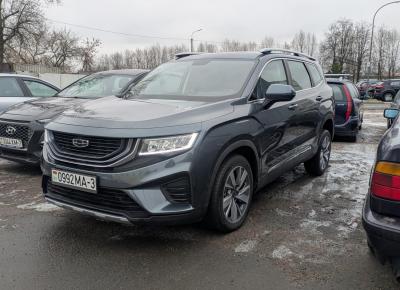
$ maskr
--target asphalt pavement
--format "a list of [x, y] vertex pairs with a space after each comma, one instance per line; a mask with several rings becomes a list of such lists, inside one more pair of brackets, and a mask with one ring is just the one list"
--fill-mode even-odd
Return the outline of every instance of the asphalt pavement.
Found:
[[366, 110], [363, 128], [356, 144], [341, 139], [334, 142], [330, 167], [323, 177], [313, 178], [306, 174], [302, 165], [287, 173], [262, 190], [256, 195], [248, 220], [240, 230], [227, 235], [220, 234], [195, 225], [172, 227], [128, 226], [101, 221], [59, 208], [46, 203], [41, 194], [39, 169], [0, 160], [0, 289], [341, 289], [399, 289], [388, 265], [383, 266], [369, 253], [361, 223], [361, 210], [378, 142], [387, 127], [382, 115], [383, 108]]

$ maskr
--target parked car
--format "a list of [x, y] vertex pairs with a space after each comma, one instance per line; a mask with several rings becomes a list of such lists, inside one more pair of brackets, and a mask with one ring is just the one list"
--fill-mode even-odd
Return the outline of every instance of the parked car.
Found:
[[328, 79], [328, 84], [332, 87], [335, 100], [336, 103], [335, 108], [335, 136], [349, 137], [352, 141], [356, 141], [359, 130], [362, 128], [363, 118], [363, 102], [360, 98], [360, 94], [355, 86], [352, 82], [345, 80], [332, 79]]
[[323, 175], [328, 165], [334, 128], [334, 112], [332, 90], [327, 84], [315, 59], [296, 52], [266, 49], [260, 52], [218, 53], [178, 56], [177, 60], [161, 65], [141, 80], [122, 98], [110, 97], [82, 104], [72, 110], [66, 111], [46, 126], [42, 166], [44, 195], [47, 200], [57, 205], [108, 220], [123, 222], [140, 222], [172, 224], [204, 221], [215, 228], [225, 232], [233, 231], [242, 225], [249, 211], [254, 191], [275, 179], [286, 171], [303, 162], [310, 175]]
[[376, 99], [381, 100], [387, 102], [392, 102], [394, 97], [400, 89], [400, 79], [390, 79], [392, 80], [387, 80], [379, 82], [375, 85], [374, 96]]
[[364, 206], [362, 219], [364, 228], [367, 234], [368, 244], [371, 250], [381, 262], [390, 261], [397, 279], [400, 283], [400, 213], [399, 209], [400, 201], [400, 156], [399, 152], [400, 144], [399, 134], [400, 126], [400, 120], [397, 116], [399, 111], [396, 109], [386, 109], [384, 113], [386, 118], [393, 120], [392, 128], [388, 130], [379, 144], [376, 159], [371, 178], [369, 191], [366, 197]]
[[117, 95], [126, 92], [131, 85], [146, 74], [147, 70], [118, 70], [97, 73], [87, 76], [70, 85], [53, 97], [37, 99], [16, 105], [2, 113], [0, 116], [0, 157], [14, 161], [35, 164], [39, 164], [41, 156], [43, 139], [44, 125], [56, 116], [65, 110], [87, 101], [110, 95]]
[[60, 91], [57, 87], [49, 83], [34, 77], [25, 75], [12, 74], [8, 74], [0, 73], [0, 112], [4, 111], [11, 106], [15, 104], [34, 99], [39, 98], [52, 96], [56, 94]]
[[357, 83], [356, 86], [359, 92], [361, 97], [364, 99], [368, 98], [369, 96], [373, 97], [373, 94], [375, 86], [379, 81], [377, 80], [362, 80]]
[[[396, 109], [400, 109], [400, 90], [399, 90], [393, 100], [390, 105], [390, 108]], [[393, 120], [394, 119], [388, 118], [387, 119], [387, 127], [390, 128], [392, 124]]]

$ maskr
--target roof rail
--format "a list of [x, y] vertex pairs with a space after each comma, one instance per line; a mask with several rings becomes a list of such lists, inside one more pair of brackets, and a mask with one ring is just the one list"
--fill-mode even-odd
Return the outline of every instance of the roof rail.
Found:
[[314, 61], [316, 61], [317, 60], [313, 57], [303, 53], [286, 49], [274, 48], [265, 48], [259, 51], [263, 54], [271, 54], [276, 53], [289, 54], [300, 57], [304, 57]]
[[180, 53], [175, 54], [175, 59], [178, 59], [194, 55], [202, 54], [198, 52], [182, 52]]

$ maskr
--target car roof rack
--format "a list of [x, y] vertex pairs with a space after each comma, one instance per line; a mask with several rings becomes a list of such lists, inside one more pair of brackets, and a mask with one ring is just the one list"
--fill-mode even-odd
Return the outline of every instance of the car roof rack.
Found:
[[190, 56], [194, 55], [198, 55], [202, 53], [196, 52], [182, 52], [180, 53], [175, 54], [175, 59], [179, 59]]
[[349, 79], [353, 77], [353, 75], [351, 74], [332, 74], [329, 73], [325, 74], [325, 77], [328, 78], [337, 79], [341, 81], [346, 80], [351, 80]]
[[309, 59], [313, 61], [315, 61], [317, 60], [313, 57], [303, 53], [286, 49], [274, 48], [265, 48], [259, 51], [262, 52], [260, 53], [267, 55], [267, 54], [280, 53], [285, 54], [289, 54], [300, 57], [304, 57]]

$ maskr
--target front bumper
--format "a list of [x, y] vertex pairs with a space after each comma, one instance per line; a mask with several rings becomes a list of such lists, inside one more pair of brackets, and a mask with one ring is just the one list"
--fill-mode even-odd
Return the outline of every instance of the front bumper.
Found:
[[[43, 156], [42, 170], [43, 174], [43, 191], [46, 199], [54, 204], [102, 219], [120, 222], [170, 224], [180, 224], [197, 222], [201, 220], [205, 212], [206, 196], [202, 191], [194, 188], [199, 188], [195, 174], [192, 174], [192, 158], [193, 152], [188, 152], [148, 166], [133, 169], [120, 172], [113, 171], [102, 172], [98, 170], [83, 169], [72, 165], [60, 165], [49, 159], [45, 148]], [[99, 191], [103, 197], [109, 192], [118, 191], [118, 205], [116, 206], [100, 202], [97, 196], [89, 196], [75, 198], [75, 194], [82, 195], [79, 191], [70, 191], [61, 195], [56, 190], [52, 189], [51, 179], [51, 172], [53, 168], [86, 175], [96, 176]], [[188, 180], [190, 197], [187, 201], [177, 200], [165, 188], [165, 184], [172, 184], [177, 180], [184, 179]], [[136, 209], [125, 210], [122, 201], [127, 197], [137, 205]]]
[[360, 122], [358, 117], [351, 117], [348, 121], [343, 124], [337, 125], [336, 123], [335, 126], [335, 135], [338, 136], [354, 136], [358, 133], [359, 127], [359, 122]]
[[[0, 157], [9, 160], [21, 163], [24, 163], [32, 165], [39, 165], [40, 163], [42, 152], [42, 145], [44, 129], [44, 125], [34, 121], [27, 123], [21, 123], [17, 121], [13, 120], [6, 121], [2, 120], [2, 122], [11, 125], [22, 125], [28, 127], [30, 132], [28, 140], [26, 141], [23, 149], [16, 149], [5, 147], [0, 147]], [[3, 136], [6, 137], [13, 137], [11, 136]]]
[[363, 225], [367, 235], [369, 243], [373, 248], [376, 251], [383, 257], [400, 257], [400, 218], [394, 217], [385, 216], [372, 211], [370, 205], [370, 199], [369, 195], [368, 195], [364, 204], [362, 219]]

